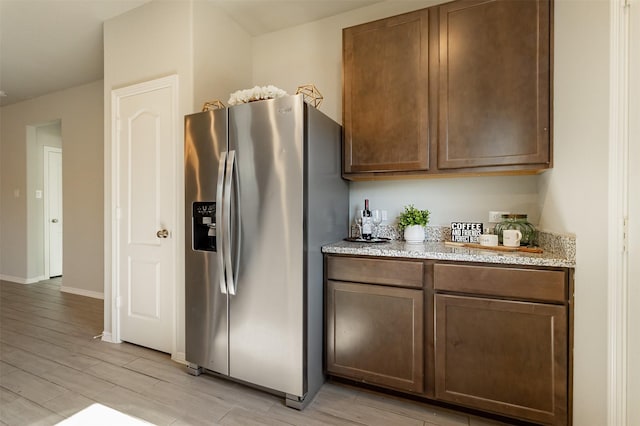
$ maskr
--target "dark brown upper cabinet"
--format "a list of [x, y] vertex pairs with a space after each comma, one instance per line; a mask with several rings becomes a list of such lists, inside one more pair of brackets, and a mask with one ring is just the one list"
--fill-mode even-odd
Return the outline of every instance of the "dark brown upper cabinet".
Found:
[[371, 172], [427, 171], [429, 166], [429, 118], [428, 99], [429, 11], [425, 9], [349, 28], [343, 29], [344, 93], [343, 99], [344, 123], [344, 174]]
[[552, 166], [551, 108], [552, 104], [552, 0], [459, 0], [429, 8], [349, 28], [343, 29], [344, 94], [343, 98], [344, 148], [343, 177], [354, 180], [451, 174], [506, 174], [539, 172]]
[[457, 169], [507, 166], [511, 169], [543, 169], [551, 166], [550, 134], [550, 2], [535, 0], [466, 0], [444, 4], [439, 7], [439, 57], [438, 86], [439, 92], [438, 169]]

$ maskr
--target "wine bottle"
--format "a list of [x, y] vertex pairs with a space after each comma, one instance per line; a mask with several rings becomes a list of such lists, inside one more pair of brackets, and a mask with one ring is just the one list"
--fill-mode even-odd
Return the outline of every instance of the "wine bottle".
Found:
[[369, 208], [369, 200], [365, 198], [365, 206], [362, 212], [362, 238], [366, 240], [372, 240], [372, 223], [371, 212]]

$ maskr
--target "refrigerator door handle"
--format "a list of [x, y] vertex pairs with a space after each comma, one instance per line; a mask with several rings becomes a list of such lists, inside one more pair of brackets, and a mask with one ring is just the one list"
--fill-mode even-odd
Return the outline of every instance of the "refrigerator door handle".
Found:
[[[236, 288], [234, 278], [234, 270], [231, 257], [231, 202], [232, 196], [231, 191], [236, 163], [235, 160], [235, 151], [232, 150], [228, 152], [226, 165], [223, 202], [223, 214], [225, 219], [223, 225], [224, 238], [223, 239], [223, 249], [226, 279], [228, 293], [232, 295], [236, 295]], [[236, 227], [241, 226], [237, 222]]]
[[218, 171], [216, 199], [216, 246], [217, 248], [216, 255], [218, 267], [218, 278], [221, 294], [227, 294], [227, 288], [225, 274], [224, 251], [224, 227], [223, 225], [227, 220], [224, 214], [223, 204], [224, 196], [223, 192], [225, 175], [225, 169], [227, 158], [227, 151], [221, 153], [219, 161]]
[[233, 173], [232, 187], [234, 191], [235, 201], [235, 205], [232, 204], [231, 208], [233, 208], [235, 213], [235, 225], [233, 239], [231, 240], [234, 245], [233, 256], [233, 288], [234, 292], [232, 294], [236, 294], [238, 290], [238, 278], [239, 264], [241, 249], [241, 232], [242, 232], [240, 192], [239, 183], [239, 169], [237, 165], [237, 158], [234, 150]]

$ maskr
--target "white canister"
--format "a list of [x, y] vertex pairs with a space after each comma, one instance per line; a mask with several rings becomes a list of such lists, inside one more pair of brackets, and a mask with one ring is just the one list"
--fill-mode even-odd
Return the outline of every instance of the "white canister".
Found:
[[498, 235], [494, 234], [483, 234], [479, 236], [479, 244], [483, 246], [498, 246]]

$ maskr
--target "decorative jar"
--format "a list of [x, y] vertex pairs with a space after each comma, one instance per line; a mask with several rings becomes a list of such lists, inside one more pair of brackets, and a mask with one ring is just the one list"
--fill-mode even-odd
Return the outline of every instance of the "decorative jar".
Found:
[[537, 245], [537, 231], [534, 226], [528, 222], [526, 214], [502, 214], [502, 221], [495, 226], [495, 232], [498, 236], [499, 242], [503, 244], [503, 230], [510, 229], [519, 230], [522, 235], [520, 245]]

